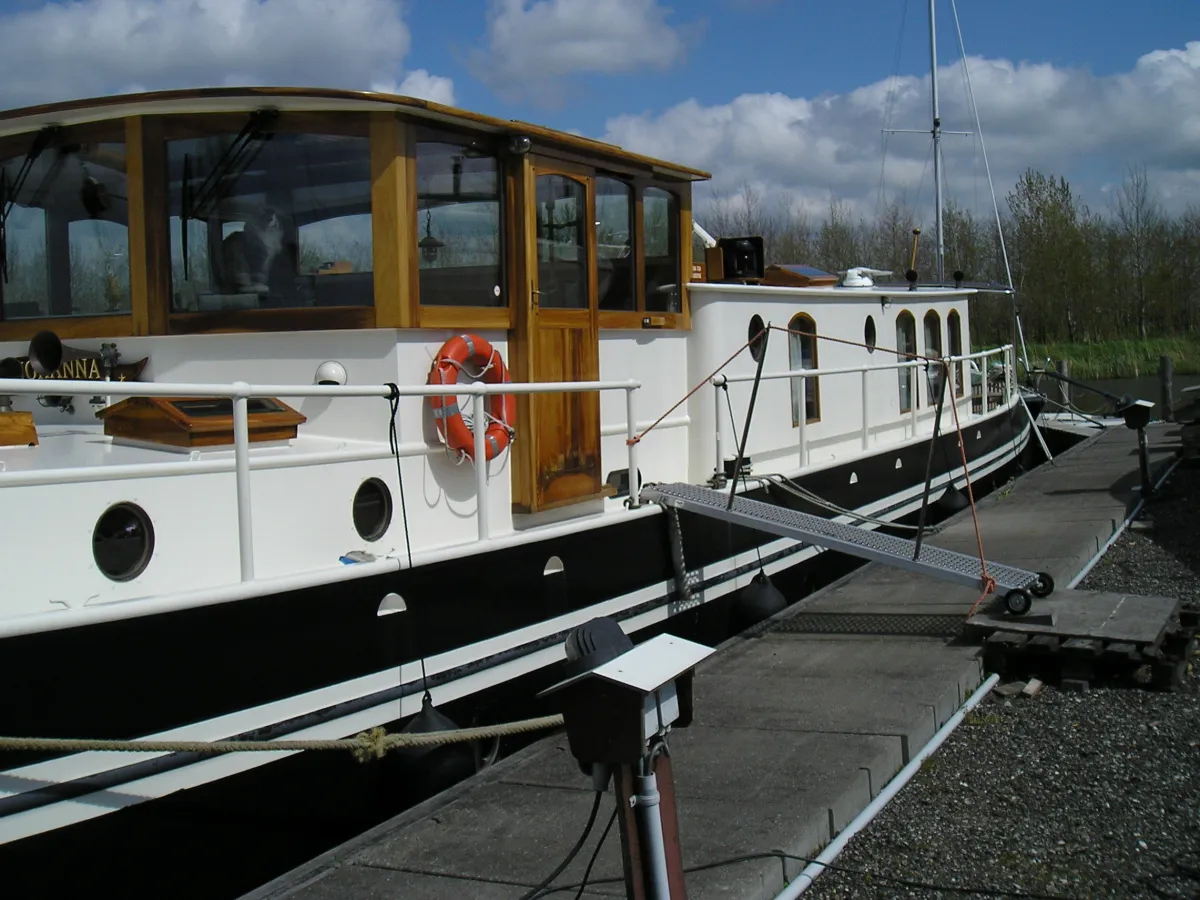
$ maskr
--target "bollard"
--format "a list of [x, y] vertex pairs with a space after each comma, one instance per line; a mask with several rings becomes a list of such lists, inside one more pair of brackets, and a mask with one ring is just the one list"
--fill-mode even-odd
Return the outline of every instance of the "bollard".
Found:
[[1164, 422], [1174, 422], [1173, 411], [1173, 362], [1172, 357], [1163, 354], [1160, 358], [1160, 381], [1162, 416]]

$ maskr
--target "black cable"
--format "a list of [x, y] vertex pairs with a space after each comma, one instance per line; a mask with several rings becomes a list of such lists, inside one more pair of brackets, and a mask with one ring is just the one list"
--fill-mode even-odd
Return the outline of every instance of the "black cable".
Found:
[[550, 892], [546, 889], [572, 862], [584, 845], [593, 827], [603, 795], [603, 791], [597, 791], [588, 820], [582, 833], [574, 846], [565, 858], [553, 872], [536, 887], [522, 896], [518, 900], [532, 900]]
[[398, 384], [389, 382], [385, 385], [389, 388], [390, 417], [389, 432], [389, 444], [396, 463], [400, 494], [402, 517], [409, 569], [413, 568], [413, 563], [404, 489], [397, 428], [397, 419], [400, 396]]
[[[914, 889], [936, 891], [965, 895], [986, 896], [1015, 898], [1019, 900], [1080, 900], [1066, 895], [1050, 894], [982, 887], [968, 887], [924, 882], [827, 863], [821, 863], [824, 869], [878, 880]], [[727, 866], [743, 862], [767, 859], [775, 859], [811, 863], [819, 862], [817, 860], [776, 851], [770, 851], [738, 856], [684, 868], [683, 873], [690, 874]], [[624, 881], [623, 877], [594, 880], [593, 885], [618, 883]], [[580, 885], [560, 885], [547, 893], [573, 889]]]
[[618, 810], [615, 806], [613, 812], [596, 846], [585, 870], [577, 892], [575, 896], [575, 900], [581, 900], [582, 896], [590, 877], [591, 872], [598, 858], [601, 849], [604, 844], [611, 829], [617, 818], [617, 814]]

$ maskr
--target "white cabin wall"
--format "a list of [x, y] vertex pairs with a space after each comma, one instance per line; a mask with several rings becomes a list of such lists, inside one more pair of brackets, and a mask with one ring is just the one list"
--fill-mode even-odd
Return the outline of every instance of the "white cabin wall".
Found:
[[[688, 364], [689, 332], [654, 330], [601, 330], [599, 347], [600, 381], [637, 380], [642, 386], [634, 392], [635, 431], [639, 432], [662, 415], [690, 390]], [[638, 466], [644, 482], [686, 480], [688, 476], [688, 437], [696, 424], [681, 425], [675, 421], [688, 415], [688, 408], [683, 404], [637, 444]], [[628, 420], [625, 391], [606, 391], [601, 393], [601, 432], [621, 426], [621, 433], [602, 437], [602, 477], [607, 477], [610, 472], [628, 468], [628, 459], [625, 426]]]
[[[905, 310], [912, 313], [917, 328], [917, 354], [925, 354], [923, 318], [930, 308], [938, 310], [944, 351], [949, 345], [945, 329], [946, 315], [952, 307], [961, 313], [966, 333], [967, 296], [902, 291], [888, 296], [845, 289], [821, 291], [739, 285], [692, 285], [693, 339], [688, 356], [693, 384], [713, 370], [747, 340], [750, 318], [757, 313], [766, 322], [786, 329], [795, 315], [803, 313], [811, 317], [818, 335], [835, 337], [853, 344], [817, 338], [817, 364], [820, 369], [888, 366], [900, 361], [895, 353], [897, 317]], [[820, 376], [820, 419], [803, 425], [806, 460], [800, 458], [801, 426], [793, 423], [790, 378], [761, 381], [746, 451], [757, 472], [793, 472], [862, 455], [862, 374], [856, 373]], [[910, 413], [901, 413], [898, 370], [883, 369], [867, 373], [869, 412], [867, 453], [877, 446], [901, 442], [914, 436]], [[693, 481], [708, 478], [715, 466], [715, 447], [711, 429], [714, 416], [714, 389], [707, 385], [688, 402], [693, 424], [689, 453]], [[725, 400], [721, 399], [722, 456], [729, 460], [735, 459], [752, 388], [751, 381], [728, 386], [735, 420], [732, 426]], [[772, 330], [763, 375], [792, 371], [786, 332]], [[922, 368], [915, 375], [919, 399], [916, 434], [927, 434], [933, 429]], [[757, 364], [746, 350], [723, 370], [730, 377], [753, 376]], [[876, 350], [864, 348], [866, 316], [873, 317], [876, 329]], [[969, 339], [964, 332], [963, 347], [969, 350]]]

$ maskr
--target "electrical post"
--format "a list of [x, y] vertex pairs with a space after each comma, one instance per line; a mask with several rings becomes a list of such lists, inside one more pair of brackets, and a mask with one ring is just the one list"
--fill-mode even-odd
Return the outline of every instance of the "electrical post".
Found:
[[666, 739], [669, 730], [688, 726], [692, 718], [692, 681], [695, 666], [714, 652], [712, 648], [663, 633], [635, 647], [614, 619], [601, 617], [576, 628], [566, 638], [566, 678], [538, 695], [558, 694], [571, 750], [585, 773], [591, 773], [596, 791], [606, 790], [611, 773], [622, 842], [622, 857], [627, 900], [686, 900], [672, 766]]

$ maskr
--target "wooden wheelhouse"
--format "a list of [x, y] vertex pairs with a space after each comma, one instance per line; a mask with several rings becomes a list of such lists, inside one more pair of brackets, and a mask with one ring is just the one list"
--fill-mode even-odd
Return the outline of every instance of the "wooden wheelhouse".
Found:
[[[513, 381], [590, 381], [599, 378], [600, 339], [606, 331], [689, 328], [687, 284], [692, 272], [691, 183], [708, 174], [623, 151], [618, 147], [520, 122], [495, 119], [411, 98], [347, 91], [266, 88], [193, 90], [117, 96], [0, 113], [0, 205], [3, 209], [4, 276], [0, 279], [0, 340], [27, 340], [46, 328], [66, 339], [368, 329], [422, 329], [457, 333], [492, 329], [506, 332]], [[593, 392], [521, 396], [512, 471], [514, 512], [536, 512], [610, 494], [600, 467], [600, 397]]]

